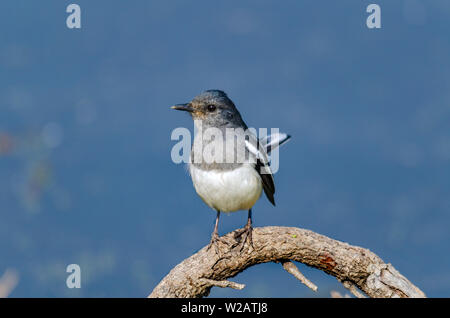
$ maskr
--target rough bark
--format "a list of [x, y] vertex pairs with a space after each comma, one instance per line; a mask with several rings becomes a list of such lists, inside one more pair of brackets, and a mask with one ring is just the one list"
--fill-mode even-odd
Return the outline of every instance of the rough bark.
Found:
[[227, 280], [249, 267], [260, 263], [273, 262], [281, 263], [286, 270], [314, 290], [315, 285], [310, 282], [302, 275], [291, 261], [296, 261], [321, 270], [335, 277], [356, 296], [364, 297], [360, 290], [370, 297], [426, 297], [424, 293], [396, 270], [391, 264], [386, 263], [379, 257], [369, 250], [332, 239], [308, 230], [291, 227], [275, 227], [271, 226], [253, 229], [253, 248], [247, 243], [242, 250], [234, 238], [234, 231], [221, 237], [227, 244], [220, 242], [218, 252], [214, 249], [205, 247], [176, 266], [154, 289], [148, 297], [203, 297], [208, 295], [210, 290], [214, 286], [241, 289], [245, 286]]

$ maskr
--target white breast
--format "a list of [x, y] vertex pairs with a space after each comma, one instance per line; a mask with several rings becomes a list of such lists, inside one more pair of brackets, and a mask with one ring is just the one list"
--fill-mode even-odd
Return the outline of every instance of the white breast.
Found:
[[253, 167], [249, 164], [244, 164], [236, 169], [227, 171], [211, 170], [202, 170], [192, 165], [189, 168], [194, 186], [198, 194], [209, 207], [224, 212], [231, 212], [241, 210], [248, 210], [254, 205], [261, 195], [262, 187], [261, 178]]

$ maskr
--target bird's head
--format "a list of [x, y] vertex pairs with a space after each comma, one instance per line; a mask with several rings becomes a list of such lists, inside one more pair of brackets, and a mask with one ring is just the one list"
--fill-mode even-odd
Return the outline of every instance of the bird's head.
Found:
[[207, 90], [194, 98], [191, 102], [188, 103], [175, 105], [170, 108], [189, 112], [194, 120], [201, 120], [206, 126], [221, 127], [242, 127], [243, 122], [240, 114], [233, 103], [223, 91], [219, 90]]

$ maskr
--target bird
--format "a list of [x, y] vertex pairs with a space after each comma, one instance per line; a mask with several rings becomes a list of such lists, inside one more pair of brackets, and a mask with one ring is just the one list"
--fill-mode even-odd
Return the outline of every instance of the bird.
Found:
[[[218, 231], [219, 220], [221, 212], [233, 212], [243, 210], [248, 210], [247, 222], [244, 228], [235, 231], [234, 238], [241, 243], [241, 251], [247, 240], [253, 247], [252, 232], [252, 207], [260, 197], [263, 191], [271, 204], [275, 206], [275, 186], [268, 156], [272, 150], [289, 140], [291, 136], [284, 133], [277, 133], [259, 139], [249, 130], [240, 113], [233, 102], [223, 90], [211, 89], [203, 92], [193, 98], [190, 102], [171, 106], [172, 109], [188, 112], [194, 121], [196, 131], [189, 158], [188, 168], [195, 190], [202, 200], [211, 208], [216, 211], [215, 225], [208, 248], [214, 245], [217, 252], [219, 242], [229, 244], [220, 238]], [[213, 159], [206, 160], [205, 148], [212, 148]], [[205, 138], [206, 133], [209, 129], [214, 138]], [[235, 135], [226, 134], [231, 130]]]

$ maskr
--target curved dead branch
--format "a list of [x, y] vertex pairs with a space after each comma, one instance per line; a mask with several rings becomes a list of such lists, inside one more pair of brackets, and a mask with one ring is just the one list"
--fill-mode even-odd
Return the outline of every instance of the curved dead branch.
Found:
[[246, 245], [242, 251], [233, 236], [234, 232], [229, 233], [221, 237], [229, 244], [219, 243], [219, 254], [213, 249], [203, 248], [199, 251], [176, 266], [153, 290], [149, 297], [203, 297], [208, 295], [210, 290], [214, 286], [241, 289], [245, 286], [228, 280], [249, 267], [260, 263], [273, 262], [281, 263], [283, 268], [311, 289], [316, 290], [316, 286], [303, 276], [296, 266], [290, 261], [296, 261], [321, 270], [335, 277], [353, 294], [358, 297], [364, 297], [362, 291], [370, 297], [426, 297], [424, 293], [396, 270], [391, 264], [386, 263], [379, 257], [369, 250], [332, 239], [308, 230], [291, 227], [276, 227], [272, 226], [253, 229], [253, 247]]

